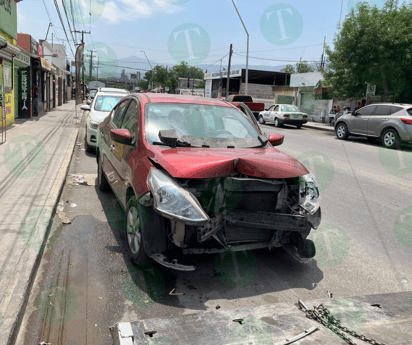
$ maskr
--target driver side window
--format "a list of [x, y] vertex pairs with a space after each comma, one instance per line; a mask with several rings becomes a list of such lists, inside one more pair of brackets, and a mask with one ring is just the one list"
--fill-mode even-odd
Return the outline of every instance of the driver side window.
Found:
[[274, 110], [275, 112], [279, 112], [280, 108], [280, 106], [278, 105], [276, 106], [275, 106]]
[[112, 116], [111, 122], [115, 128], [120, 128], [121, 126], [121, 125], [125, 111], [129, 102], [129, 99], [128, 99], [119, 103], [119, 104], [115, 112]]

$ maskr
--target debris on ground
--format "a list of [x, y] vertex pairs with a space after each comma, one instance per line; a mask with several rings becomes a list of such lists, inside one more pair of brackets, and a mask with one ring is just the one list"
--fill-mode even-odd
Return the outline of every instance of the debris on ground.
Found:
[[180, 296], [185, 294], [183, 293], [178, 293], [174, 292], [175, 290], [175, 288], [173, 288], [169, 294], [170, 295], [177, 295]]
[[216, 309], [220, 309], [220, 305], [218, 305], [217, 304]]
[[56, 212], [63, 224], [70, 224], [71, 222], [69, 218], [67, 216], [65, 212], [61, 211], [60, 212]]
[[76, 185], [94, 186], [96, 185], [96, 181], [97, 175], [95, 174], [69, 174], [67, 184], [72, 185]]
[[77, 207], [77, 204], [73, 203], [69, 206], [72, 208]]
[[58, 204], [57, 208], [57, 212], [62, 212], [64, 209], [64, 202], [62, 201], [61, 200]]
[[327, 291], [328, 296], [329, 298], [333, 298], [333, 293], [332, 293], [329, 291]]

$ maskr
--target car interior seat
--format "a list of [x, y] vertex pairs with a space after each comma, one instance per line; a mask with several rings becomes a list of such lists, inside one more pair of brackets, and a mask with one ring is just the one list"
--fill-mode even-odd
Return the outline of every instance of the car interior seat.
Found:
[[188, 135], [198, 137], [205, 133], [205, 126], [204, 124], [202, 115], [199, 109], [194, 108], [190, 109], [188, 108], [184, 111], [183, 116], [183, 122], [184, 128], [186, 131]]

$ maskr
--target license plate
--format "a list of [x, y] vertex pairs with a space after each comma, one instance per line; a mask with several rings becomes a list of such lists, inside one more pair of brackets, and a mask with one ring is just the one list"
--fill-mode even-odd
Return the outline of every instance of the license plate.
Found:
[[295, 119], [301, 119], [301, 116], [299, 115], [292, 115], [292, 118]]

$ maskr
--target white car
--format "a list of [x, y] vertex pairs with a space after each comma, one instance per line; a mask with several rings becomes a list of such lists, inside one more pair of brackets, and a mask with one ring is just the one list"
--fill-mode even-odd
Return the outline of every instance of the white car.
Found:
[[99, 87], [98, 92], [111, 93], [118, 93], [126, 95], [131, 93], [130, 92], [124, 89], [115, 88], [111, 88], [103, 87], [105, 88], [100, 88]]
[[259, 124], [265, 124], [265, 122], [273, 122], [276, 127], [280, 127], [284, 124], [288, 124], [295, 125], [299, 128], [301, 128], [303, 124], [307, 123], [308, 115], [305, 113], [299, 111], [298, 107], [294, 105], [282, 104], [274, 104], [268, 109], [259, 113]]
[[88, 105], [83, 105], [81, 109], [88, 112], [86, 122], [85, 147], [87, 152], [92, 152], [97, 144], [97, 129], [100, 123], [109, 115], [111, 111], [117, 104], [126, 94], [118, 93], [101, 92], [97, 92], [90, 106]]

